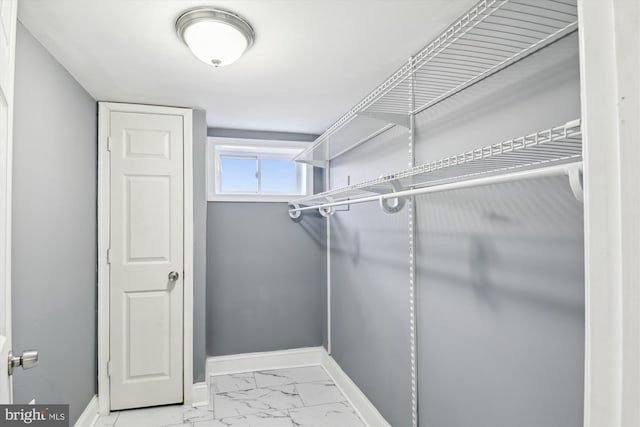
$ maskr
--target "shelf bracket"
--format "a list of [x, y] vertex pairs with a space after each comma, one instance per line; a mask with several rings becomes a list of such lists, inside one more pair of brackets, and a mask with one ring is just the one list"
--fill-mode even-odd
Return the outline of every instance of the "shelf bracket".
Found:
[[317, 167], [325, 169], [329, 167], [329, 161], [323, 160], [312, 160], [294, 159], [296, 162], [301, 163], [307, 164], [314, 167]]
[[576, 200], [583, 203], [583, 178], [582, 165], [580, 164], [578, 165], [572, 165], [567, 168], [567, 173], [569, 180], [570, 187]]
[[[328, 207], [322, 207], [318, 208], [320, 215], [326, 218], [327, 218], [335, 214], [336, 211], [334, 206], [330, 206]], [[334, 201], [331, 197], [327, 197], [324, 199], [326, 199], [328, 203], [333, 203]]]
[[[298, 219], [302, 215], [302, 211], [297, 210], [295, 211], [288, 210], [290, 211], [288, 212], [291, 219]], [[293, 210], [294, 209], [299, 209], [300, 207], [300, 205], [296, 204], [291, 204]]]
[[371, 118], [389, 123], [392, 123], [396, 125], [401, 126], [408, 129], [410, 128], [410, 118], [409, 114], [389, 113], [369, 112], [364, 111], [356, 114], [361, 116]]
[[[406, 201], [406, 197], [401, 197], [385, 198], [383, 195], [379, 200], [380, 205], [384, 212], [390, 214], [399, 212], [404, 206]], [[397, 179], [390, 182], [394, 193], [398, 192], [403, 190], [402, 186]]]

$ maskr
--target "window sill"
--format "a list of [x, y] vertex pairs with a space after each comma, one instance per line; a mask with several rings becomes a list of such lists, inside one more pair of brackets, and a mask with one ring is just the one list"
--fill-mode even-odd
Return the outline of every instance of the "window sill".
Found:
[[269, 202], [282, 202], [286, 203], [291, 200], [300, 198], [305, 196], [297, 194], [293, 194], [291, 195], [213, 195], [208, 198], [208, 202], [250, 202], [254, 203], [256, 202], [260, 203]]

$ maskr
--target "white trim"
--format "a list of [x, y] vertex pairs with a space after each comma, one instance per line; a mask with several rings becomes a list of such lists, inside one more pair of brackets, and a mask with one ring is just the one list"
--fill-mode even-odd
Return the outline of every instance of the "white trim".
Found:
[[637, 42], [640, 37], [640, 9], [638, 2], [607, 0], [596, 1], [580, 0], [578, 5], [580, 56], [580, 75], [583, 128], [585, 260], [585, 367], [584, 426], [640, 426], [640, 333], [640, 303], [638, 259], [640, 255], [640, 227], [637, 220], [640, 210], [640, 171], [637, 166], [640, 155], [638, 118], [640, 114], [637, 72], [640, 59]]
[[108, 415], [110, 411], [110, 398], [109, 394], [110, 388], [107, 368], [110, 356], [109, 339], [109, 312], [110, 308], [109, 291], [110, 272], [107, 262], [107, 251], [110, 242], [109, 229], [109, 202], [110, 186], [109, 179], [110, 161], [107, 146], [107, 140], [109, 129], [109, 116], [110, 110], [108, 104], [99, 103], [98, 108], [99, 112], [98, 133], [98, 260], [98, 386], [99, 407], [101, 415]]
[[110, 168], [107, 141], [110, 113], [116, 111], [122, 112], [178, 115], [183, 116], [184, 160], [184, 194], [184, 244], [183, 347], [183, 404], [190, 404], [192, 400], [193, 373], [193, 198], [192, 109], [107, 102], [99, 102], [98, 157], [98, 397], [100, 413], [107, 416], [110, 412], [109, 379], [107, 372], [110, 351], [109, 342], [109, 270], [107, 262], [107, 249], [109, 245], [109, 193], [109, 174]]
[[99, 403], [97, 395], [94, 395], [91, 399], [78, 419], [75, 423], [73, 427], [93, 427], [97, 421], [99, 417]]
[[[17, 14], [18, 2], [9, 2], [8, 11], [4, 10], [9, 27], [5, 29], [7, 39], [8, 55], [7, 61], [2, 63], [3, 67], [7, 66], [3, 73], [7, 78], [4, 96], [7, 106], [7, 114], [5, 127], [6, 144], [0, 144], [0, 184], [0, 193], [3, 197], [0, 201], [0, 243], [0, 292], [4, 293], [0, 297], [0, 323], [4, 322], [4, 330], [0, 330], [0, 335], [6, 336], [7, 343], [2, 344], [8, 352], [12, 347], [12, 212], [12, 198], [13, 156], [15, 83], [15, 71]], [[7, 403], [13, 403], [12, 375], [7, 377], [8, 396], [4, 396], [6, 389], [0, 390], [0, 402]], [[6, 366], [3, 360], [2, 367]], [[4, 401], [5, 397], [9, 401]]]
[[[331, 214], [326, 217], [326, 307], [327, 347], [326, 349], [329, 355], [332, 354], [332, 335], [331, 286]], [[330, 169], [329, 164], [325, 170], [325, 190], [328, 191], [331, 185], [330, 178]]]
[[252, 193], [247, 195], [237, 194], [216, 195], [208, 199], [208, 202], [227, 202], [250, 203], [283, 203], [288, 204], [291, 199], [300, 196], [298, 195], [288, 195], [283, 196], [275, 195], [261, 195]]
[[212, 374], [219, 375], [246, 372], [309, 366], [322, 366], [366, 425], [373, 427], [392, 427], [358, 387], [327, 352], [323, 347], [308, 348], [277, 351], [213, 357], [208, 357], [206, 366], [207, 378]]
[[204, 406], [208, 405], [208, 395], [207, 390], [208, 390], [206, 382], [201, 382], [197, 383], [194, 383], [192, 387], [192, 402], [191, 404], [193, 407]]
[[206, 151], [206, 173], [207, 201], [245, 202], [288, 202], [293, 199], [304, 197], [313, 194], [313, 166], [300, 163], [296, 164], [298, 182], [303, 180], [304, 188], [297, 193], [278, 194], [256, 193], [239, 193], [227, 194], [220, 192], [218, 177], [220, 173], [220, 154], [240, 154], [250, 156], [290, 159], [307, 147], [308, 143], [299, 141], [270, 140], [220, 137], [208, 137]]
[[191, 404], [192, 400], [193, 374], [193, 310], [194, 306], [193, 295], [194, 261], [194, 223], [193, 200], [193, 117], [191, 109], [182, 109], [184, 117], [184, 150], [183, 169], [184, 183], [183, 197], [184, 203], [183, 219], [184, 233], [183, 239], [184, 275], [183, 310], [183, 398], [183, 404]]
[[206, 364], [206, 374], [208, 379], [210, 374], [220, 375], [225, 374], [256, 371], [308, 366], [321, 364], [321, 347], [306, 348], [266, 352], [248, 353], [235, 355], [208, 357]]

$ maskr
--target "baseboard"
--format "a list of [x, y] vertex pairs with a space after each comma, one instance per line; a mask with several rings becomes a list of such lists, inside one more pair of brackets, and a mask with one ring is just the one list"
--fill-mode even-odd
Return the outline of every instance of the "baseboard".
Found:
[[381, 427], [392, 427], [384, 418], [373, 404], [369, 400], [366, 396], [342, 369], [335, 360], [323, 349], [321, 357], [321, 363], [331, 378], [366, 424], [370, 426]]
[[[318, 365], [322, 366], [361, 418], [368, 426], [383, 427], [392, 427], [388, 423], [366, 396], [349, 377], [323, 347], [313, 347], [300, 349], [211, 357], [207, 358], [206, 369], [207, 379], [210, 374], [219, 375], [235, 373]], [[205, 400], [208, 398], [206, 386], [204, 385]], [[196, 394], [194, 384], [194, 403]]]
[[206, 382], [202, 382], [193, 384], [192, 391], [192, 406], [196, 407], [199, 406], [204, 406], [208, 405], [208, 395], [207, 386]]
[[206, 369], [207, 377], [212, 373], [216, 375], [264, 370], [317, 365], [321, 365], [321, 356], [323, 349], [322, 347], [307, 348], [277, 351], [244, 354], [225, 356], [217, 356], [207, 358]]
[[98, 398], [95, 394], [91, 399], [78, 419], [74, 425], [74, 427], [93, 427], [98, 419], [99, 415], [99, 407]]

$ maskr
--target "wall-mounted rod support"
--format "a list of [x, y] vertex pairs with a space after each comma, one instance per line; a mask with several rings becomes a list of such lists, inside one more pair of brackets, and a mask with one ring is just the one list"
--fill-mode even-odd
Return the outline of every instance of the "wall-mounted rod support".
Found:
[[569, 183], [572, 191], [577, 201], [583, 202], [583, 183], [582, 164], [577, 164], [571, 166], [568, 170]]
[[318, 210], [321, 216], [325, 217], [329, 217], [333, 215], [335, 212], [335, 207], [331, 206], [326, 206], [328, 207], [319, 207]]
[[328, 203], [326, 204], [330, 206], [328, 206], [318, 207], [318, 210], [321, 216], [327, 218], [331, 216], [335, 213], [335, 207], [330, 205], [332, 204], [330, 203], [334, 203], [332, 198], [328, 197], [327, 196]]
[[522, 180], [555, 176], [562, 175], [569, 175], [573, 169], [582, 167], [582, 162], [575, 162], [568, 164], [564, 164], [534, 169], [524, 171], [466, 180], [457, 182], [405, 190], [379, 195], [347, 200], [326, 203], [319, 205], [294, 208], [290, 209], [289, 212], [298, 212], [331, 208], [347, 205], [378, 201], [382, 199], [390, 199], [453, 190], [518, 181]]
[[[289, 214], [290, 218], [294, 219], [298, 219], [301, 215], [302, 212], [299, 210], [289, 210]], [[292, 206], [295, 208], [293, 209], [298, 209], [301, 207], [297, 204], [294, 204], [290, 206]]]
[[[385, 213], [396, 213], [400, 211], [404, 207], [406, 199], [405, 197], [396, 197], [392, 198], [380, 198], [379, 201], [381, 207]], [[390, 183], [395, 193], [403, 190], [402, 186], [396, 179], [390, 182]]]

